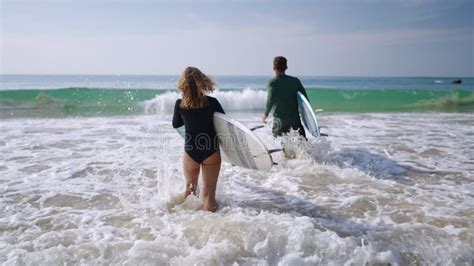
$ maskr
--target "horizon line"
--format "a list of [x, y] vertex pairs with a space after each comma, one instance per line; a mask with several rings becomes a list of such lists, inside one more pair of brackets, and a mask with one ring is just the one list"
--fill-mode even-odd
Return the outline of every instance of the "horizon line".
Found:
[[[356, 78], [474, 78], [474, 76], [450, 76], [442, 75], [438, 76], [432, 75], [375, 75], [372, 76], [368, 75], [319, 75], [293, 74], [291, 73], [287, 75], [299, 77], [326, 77], [343, 78], [347, 77]], [[162, 77], [169, 76], [178, 77], [182, 74], [86, 74], [82, 73], [76, 74], [50, 74], [52, 73], [44, 74], [30, 74], [4, 73], [0, 73], [0, 76], [153, 76]], [[250, 74], [206, 74], [212, 77], [212, 76], [219, 77], [271, 77], [275, 76], [274, 74], [268, 75], [264, 75], [258, 74], [254, 75]]]

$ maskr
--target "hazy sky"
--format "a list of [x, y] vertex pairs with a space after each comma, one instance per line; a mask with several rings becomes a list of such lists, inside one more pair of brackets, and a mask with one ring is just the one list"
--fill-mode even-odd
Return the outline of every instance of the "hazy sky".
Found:
[[1, 60], [0, 74], [180, 74], [187, 65], [197, 66], [207, 73], [215, 75], [272, 75], [272, 58], [278, 54], [288, 57], [289, 73], [295, 75], [376, 76], [474, 76], [474, 0], [415, 0], [385, 1], [381, 0], [283, 1], [196, 1], [86, 0], [78, 1], [1, 0], [1, 6]]

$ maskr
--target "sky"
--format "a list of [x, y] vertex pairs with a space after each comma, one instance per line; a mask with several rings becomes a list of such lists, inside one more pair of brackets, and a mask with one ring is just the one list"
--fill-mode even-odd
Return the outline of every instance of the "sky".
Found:
[[113, 74], [178, 75], [188, 66], [195, 66], [207, 73], [215, 75], [272, 75], [272, 58], [281, 55], [288, 59], [288, 73], [293, 75], [316, 76], [427, 76], [474, 77], [474, 0], [373, 0], [291, 1], [267, 0], [218, 1], [86, 0], [0, 0], [0, 74]]

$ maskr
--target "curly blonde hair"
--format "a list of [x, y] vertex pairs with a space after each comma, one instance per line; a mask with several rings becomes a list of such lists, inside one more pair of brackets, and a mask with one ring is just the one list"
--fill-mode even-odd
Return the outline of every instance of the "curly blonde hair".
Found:
[[202, 108], [208, 104], [205, 95], [210, 92], [214, 92], [214, 86], [215, 84], [212, 78], [202, 73], [198, 68], [194, 67], [187, 67], [184, 71], [180, 79], [177, 84], [178, 90], [182, 92], [182, 100], [180, 106], [182, 108], [189, 109], [193, 109]]

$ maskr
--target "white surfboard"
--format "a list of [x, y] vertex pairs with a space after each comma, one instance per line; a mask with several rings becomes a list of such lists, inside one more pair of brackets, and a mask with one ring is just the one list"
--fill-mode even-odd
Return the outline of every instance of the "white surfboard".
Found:
[[[223, 160], [232, 164], [235, 165], [250, 169], [259, 170], [269, 170], [274, 164], [270, 153], [261, 141], [249, 129], [239, 122], [221, 113], [215, 112], [213, 118], [214, 126], [218, 137], [221, 155]], [[184, 127], [176, 129], [181, 136], [184, 137]]]
[[306, 128], [311, 134], [312, 135], [317, 138], [320, 137], [320, 133], [319, 126], [317, 121], [316, 116], [309, 102], [304, 95], [300, 92], [298, 92], [297, 97], [300, 115], [303, 124]]
[[269, 170], [273, 165], [273, 161], [269, 152], [262, 142], [246, 127], [239, 122], [221, 113], [214, 113], [214, 125], [219, 141], [222, 158], [226, 161], [239, 166], [246, 168], [258, 170]]

